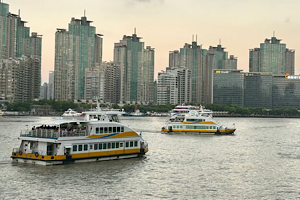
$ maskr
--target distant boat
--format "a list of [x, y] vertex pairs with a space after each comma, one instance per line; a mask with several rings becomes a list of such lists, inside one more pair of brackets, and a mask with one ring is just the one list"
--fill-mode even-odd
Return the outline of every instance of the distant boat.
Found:
[[122, 116], [133, 117], [143, 117], [148, 116], [148, 114], [142, 113], [137, 109], [137, 105], [135, 105], [135, 112], [122, 114], [124, 115]]
[[75, 111], [70, 108], [61, 115], [64, 117], [72, 117], [81, 116], [82, 114], [83, 113], [79, 113]]

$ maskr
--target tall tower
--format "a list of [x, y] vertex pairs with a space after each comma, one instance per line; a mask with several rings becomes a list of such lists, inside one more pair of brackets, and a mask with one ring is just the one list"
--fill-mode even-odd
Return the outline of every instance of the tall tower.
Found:
[[250, 49], [249, 54], [249, 72], [270, 72], [274, 75], [284, 75], [288, 73], [290, 74], [294, 74], [294, 56], [295, 50], [290, 50], [286, 48], [286, 44], [281, 43], [280, 40], [274, 36], [269, 39], [265, 39], [264, 43], [260, 43], [260, 48]]
[[80, 19], [71, 18], [69, 25], [68, 31], [65, 29], [57, 29], [56, 35], [55, 46], [55, 95], [55, 99], [60, 100], [65, 100], [84, 99], [85, 95], [85, 69], [88, 68], [98, 67], [102, 61], [102, 39], [101, 34], [96, 34], [96, 28], [91, 25], [92, 21], [87, 20], [86, 15]]
[[[9, 12], [9, 5], [0, 1], [0, 55], [3, 60], [1, 61], [4, 67], [1, 69], [2, 77], [7, 77], [1, 81], [8, 83], [0, 85], [1, 94], [1, 98], [10, 101], [31, 101], [34, 99], [38, 99], [40, 94], [41, 74], [41, 59], [42, 37], [36, 33], [32, 33], [30, 37], [30, 28], [25, 26], [26, 22], [21, 20], [20, 14], [13, 14]], [[13, 85], [14, 89], [6, 88]], [[6, 61], [3, 59], [9, 59], [14, 61]]]
[[[148, 102], [151, 100], [144, 96], [145, 93], [151, 85], [145, 82], [152, 81], [153, 84], [154, 77], [154, 73], [151, 72], [154, 71], [154, 49], [150, 47], [144, 50], [144, 42], [139, 41], [142, 38], [137, 36], [136, 31], [132, 36], [128, 36], [124, 35], [122, 41], [121, 39], [119, 43], [115, 43], [114, 50], [114, 62], [120, 66], [121, 74], [121, 91], [120, 97], [121, 101], [129, 102]], [[144, 79], [144, 73], [148, 74]]]

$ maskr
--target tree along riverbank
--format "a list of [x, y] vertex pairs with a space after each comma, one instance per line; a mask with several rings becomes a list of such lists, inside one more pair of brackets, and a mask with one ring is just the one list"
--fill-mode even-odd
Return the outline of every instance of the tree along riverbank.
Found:
[[[287, 117], [298, 118], [300, 115], [297, 108], [276, 108], [272, 109], [264, 108], [250, 108], [233, 105], [207, 104], [203, 104], [204, 107], [213, 111], [215, 116], [222, 117], [263, 117], [267, 118], [274, 117], [278, 118]], [[65, 101], [45, 100], [39, 100], [41, 101], [23, 102], [5, 103], [5, 105], [2, 105], [2, 110], [13, 112], [32, 112], [32, 105], [47, 105], [52, 107], [53, 111], [44, 113], [39, 115], [59, 116], [65, 111], [70, 108], [75, 110], [79, 112], [85, 111], [96, 107], [96, 104], [77, 103]], [[146, 105], [137, 105], [137, 109], [139, 109], [141, 113], [167, 113], [171, 111], [176, 105], [169, 104], [165, 105], [148, 104]], [[125, 112], [129, 113], [135, 111], [135, 105], [131, 105], [127, 104], [121, 106], [117, 104], [101, 104], [100, 106], [103, 108], [124, 109]], [[187, 103], [185, 105], [191, 105], [200, 106], [199, 104]]]

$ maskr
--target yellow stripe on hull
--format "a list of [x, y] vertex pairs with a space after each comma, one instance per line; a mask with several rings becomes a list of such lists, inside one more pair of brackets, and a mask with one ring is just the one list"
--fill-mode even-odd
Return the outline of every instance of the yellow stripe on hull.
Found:
[[[204, 130], [188, 129], [172, 129], [172, 132], [195, 132], [210, 133], [217, 133], [217, 130]], [[237, 129], [229, 129], [227, 130], [219, 130], [219, 133], [232, 133]], [[160, 131], [165, 132], [169, 132], [169, 129], [163, 129]]]
[[72, 154], [72, 159], [81, 158], [89, 158], [96, 157], [107, 156], [116, 155], [127, 154], [140, 153], [140, 149], [127, 149], [125, 150], [118, 150], [108, 151], [94, 152], [78, 153]]
[[[115, 134], [111, 133], [107, 134], [98, 134], [100, 135], [94, 134], [87, 137], [88, 138], [92, 139], [93, 138], [117, 138], [130, 137], [134, 137], [139, 136], [136, 132], [132, 131], [128, 132], [124, 132]], [[113, 136], [111, 136], [108, 135], [112, 135]], [[108, 137], [106, 136], [110, 136], [109, 137]]]
[[196, 123], [192, 122], [181, 122], [184, 124], [215, 124], [215, 123], [211, 121], [206, 121], [208, 122], [200, 122]]
[[51, 155], [40, 155], [36, 156], [36, 154], [28, 153], [21, 153], [23, 154], [17, 153], [12, 153], [12, 158], [22, 158], [38, 160], [50, 161], [59, 160], [66, 160], [66, 156], [64, 155], [55, 155], [57, 156]]
[[[72, 159], [85, 158], [99, 157], [103, 156], [122, 155], [138, 153], [140, 153], [140, 149], [138, 148], [136, 149], [116, 150], [106, 151], [94, 152], [78, 153], [72, 154]], [[12, 153], [12, 158], [21, 158], [37, 160], [48, 161], [55, 161], [59, 160], [61, 161], [66, 160], [66, 156], [64, 155], [48, 156], [44, 155], [40, 155], [36, 156], [35, 154], [23, 153], [22, 154], [16, 153]], [[145, 153], [149, 150], [148, 149], [148, 148], [145, 149]]]

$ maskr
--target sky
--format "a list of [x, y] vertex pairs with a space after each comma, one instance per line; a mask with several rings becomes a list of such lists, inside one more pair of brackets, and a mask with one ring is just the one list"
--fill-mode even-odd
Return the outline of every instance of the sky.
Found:
[[57, 28], [67, 29], [72, 17], [79, 18], [83, 16], [85, 9], [87, 19], [93, 21], [92, 25], [96, 27], [96, 32], [103, 35], [103, 61], [112, 61], [114, 44], [121, 40], [124, 35], [132, 35], [135, 27], [138, 35], [146, 45], [155, 48], [155, 80], [158, 73], [168, 67], [169, 51], [178, 50], [188, 43], [192, 43], [192, 35], [197, 35], [198, 44], [202, 44], [202, 48], [206, 49], [210, 46], [218, 46], [220, 38], [223, 47], [228, 51], [228, 55], [233, 55], [238, 58], [238, 68], [249, 72], [249, 49], [256, 48], [267, 38], [272, 38], [274, 30], [277, 38], [282, 39], [282, 43], [287, 44], [287, 48], [295, 50], [295, 73], [299, 75], [300, 69], [297, 65], [300, 55], [296, 52], [300, 44], [300, 0], [83, 0], [0, 0], [10, 5], [10, 13], [18, 14], [19, 8], [22, 20], [26, 22], [31, 31], [43, 35], [42, 46], [42, 84], [48, 81], [49, 71], [54, 71], [54, 59], [55, 33]]

